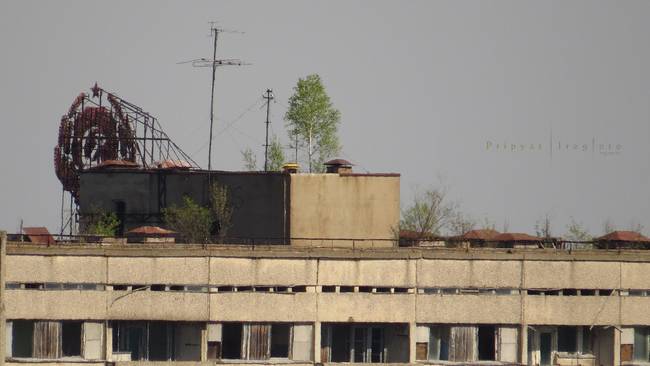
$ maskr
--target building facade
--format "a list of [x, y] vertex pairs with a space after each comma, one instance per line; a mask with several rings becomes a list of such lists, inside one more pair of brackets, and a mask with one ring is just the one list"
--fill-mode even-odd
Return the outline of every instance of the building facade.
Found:
[[293, 364], [352, 363], [580, 365], [642, 365], [650, 362], [650, 253], [646, 251], [587, 250], [571, 252], [551, 249], [413, 248], [354, 249], [278, 246], [236, 246], [61, 244], [49, 246], [10, 242], [1, 267], [6, 270], [3, 303], [6, 322], [4, 358], [8, 364], [145, 364], [159, 362], [241, 364], [289, 363]]

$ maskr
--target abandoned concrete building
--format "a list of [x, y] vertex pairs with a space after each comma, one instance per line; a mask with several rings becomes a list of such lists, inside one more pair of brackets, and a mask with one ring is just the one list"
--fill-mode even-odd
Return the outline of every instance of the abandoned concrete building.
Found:
[[[62, 120], [60, 142], [55, 151], [57, 175], [82, 213], [95, 207], [116, 213], [122, 226], [117, 238], [94, 238], [72, 235], [50, 236], [43, 228], [25, 229], [23, 233], [2, 236], [0, 248], [0, 329], [0, 361], [10, 365], [156, 365], [161, 362], [181, 364], [263, 364], [386, 363], [448, 365], [579, 365], [583, 366], [650, 365], [650, 239], [633, 233], [616, 232], [589, 243], [543, 240], [529, 235], [478, 230], [453, 238], [437, 238], [396, 232], [400, 217], [400, 176], [396, 174], [357, 174], [346, 162], [336, 161], [323, 174], [304, 174], [293, 171], [256, 173], [206, 172], [169, 160], [156, 164], [146, 160], [174, 146], [155, 124], [145, 124], [143, 139], [127, 128], [132, 121], [151, 121], [151, 116], [95, 86], [92, 98], [82, 93]], [[175, 243], [171, 240], [147, 240], [147, 233], [169, 233], [160, 227], [135, 230], [143, 241], [129, 244], [121, 235], [141, 225], [161, 225], [160, 210], [179, 201], [184, 194], [205, 205], [209, 180], [217, 181], [231, 189], [234, 209], [232, 239], [227, 243]], [[103, 94], [112, 107], [101, 106]], [[121, 122], [118, 129], [105, 121]], [[161, 141], [168, 144], [165, 150], [156, 144]]]
[[[287, 363], [295, 364], [352, 363], [583, 365], [643, 365], [650, 361], [650, 251], [628, 248], [620, 244], [648, 245], [649, 239], [620, 231], [602, 239], [617, 244], [578, 250], [563, 244], [546, 249], [536, 237], [479, 230], [460, 238], [437, 238], [400, 246], [392, 231], [399, 221], [399, 176], [395, 174], [364, 174], [342, 173], [306, 174], [302, 173], [223, 174], [229, 179], [254, 182], [241, 192], [260, 192], [259, 186], [277, 187], [280, 198], [270, 213], [251, 209], [250, 216], [277, 218], [261, 225], [256, 243], [234, 244], [127, 243], [122, 240], [86, 243], [75, 240], [27, 240], [14, 234], [2, 247], [2, 300], [4, 304], [4, 360], [10, 364], [106, 364], [149, 363], [159, 361], [232, 364]], [[99, 170], [81, 178], [81, 199], [88, 181], [110, 182], [114, 179], [139, 180], [141, 185], [160, 180], [157, 172]], [[106, 202], [113, 202], [115, 194], [129, 190], [111, 182], [105, 189]], [[285, 241], [265, 243], [263, 237], [277, 234]], [[141, 193], [142, 198], [124, 199], [146, 205], [151, 197]], [[166, 180], [186, 180], [187, 171]]]

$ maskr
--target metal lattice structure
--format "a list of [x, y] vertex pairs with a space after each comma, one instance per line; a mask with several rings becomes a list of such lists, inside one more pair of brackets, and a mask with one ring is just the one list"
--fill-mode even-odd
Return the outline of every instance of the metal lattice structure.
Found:
[[70, 192], [74, 202], [78, 205], [79, 183], [79, 173], [84, 170], [102, 165], [115, 164], [127, 166], [140, 166], [144, 168], [171, 167], [191, 169], [199, 168], [197, 164], [172, 141], [162, 129], [156, 118], [135, 105], [120, 98], [114, 94], [102, 89], [95, 84], [91, 89], [91, 94], [81, 93], [74, 101], [66, 114], [62, 116], [59, 128], [58, 144], [54, 149], [54, 162], [56, 174], [63, 186], [64, 191]]

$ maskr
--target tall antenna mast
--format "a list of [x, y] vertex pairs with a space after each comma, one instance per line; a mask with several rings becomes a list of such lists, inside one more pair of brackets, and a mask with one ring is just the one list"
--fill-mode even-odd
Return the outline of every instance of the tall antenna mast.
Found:
[[181, 62], [178, 64], [191, 63], [193, 67], [211, 67], [212, 69], [211, 91], [210, 112], [210, 129], [209, 138], [208, 161], [208, 170], [211, 170], [211, 162], [212, 142], [214, 118], [214, 93], [216, 72], [216, 68], [219, 66], [235, 65], [240, 66], [249, 64], [247, 64], [238, 59], [217, 59], [216, 54], [218, 37], [219, 33], [244, 33], [215, 27], [215, 22], [210, 22], [211, 26], [211, 35], [213, 38], [213, 56], [211, 60], [204, 58], [197, 59]]
[[274, 99], [271, 88], [266, 90], [266, 95], [263, 95], [263, 98], [266, 99], [266, 106], [267, 104], [266, 113], [266, 132], [265, 153], [265, 157], [264, 170], [268, 172], [268, 157], [269, 137], [269, 133], [268, 135], [269, 130], [270, 118], [269, 120], [270, 110], [270, 101]]

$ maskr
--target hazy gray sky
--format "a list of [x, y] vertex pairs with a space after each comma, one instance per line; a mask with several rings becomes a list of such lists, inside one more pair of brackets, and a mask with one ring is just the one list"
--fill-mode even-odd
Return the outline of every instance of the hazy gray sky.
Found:
[[261, 98], [264, 89], [273, 88], [278, 102], [272, 105], [273, 130], [287, 143], [282, 116], [296, 80], [311, 73], [320, 73], [333, 102], [342, 114], [340, 133], [345, 157], [361, 171], [401, 173], [403, 205], [417, 188], [438, 184], [441, 176], [449, 189], [449, 196], [480, 221], [486, 216], [500, 227], [508, 220], [510, 231], [532, 232], [536, 220], [549, 213], [555, 234], [564, 234], [570, 216], [583, 223], [595, 234], [601, 234], [602, 222], [608, 218], [624, 229], [635, 219], [650, 232], [650, 21], [650, 1], [475, 1], [338, 1], [177, 1], [5, 1], [0, 2], [0, 124], [0, 227], [15, 233], [22, 218], [27, 226], [43, 225], [58, 232], [61, 188], [53, 170], [53, 154], [60, 117], [80, 92], [87, 91], [95, 82], [158, 117], [167, 134], [200, 163], [206, 166], [209, 117], [210, 71], [176, 63], [188, 59], [211, 56], [208, 20], [216, 20], [224, 27], [247, 33], [222, 35], [218, 53], [221, 58], [242, 58], [252, 66], [220, 68], [217, 75], [214, 168], [234, 170], [242, 168], [240, 150], [254, 147], [263, 163], [264, 111], [256, 106], [226, 131], [221, 129]]

